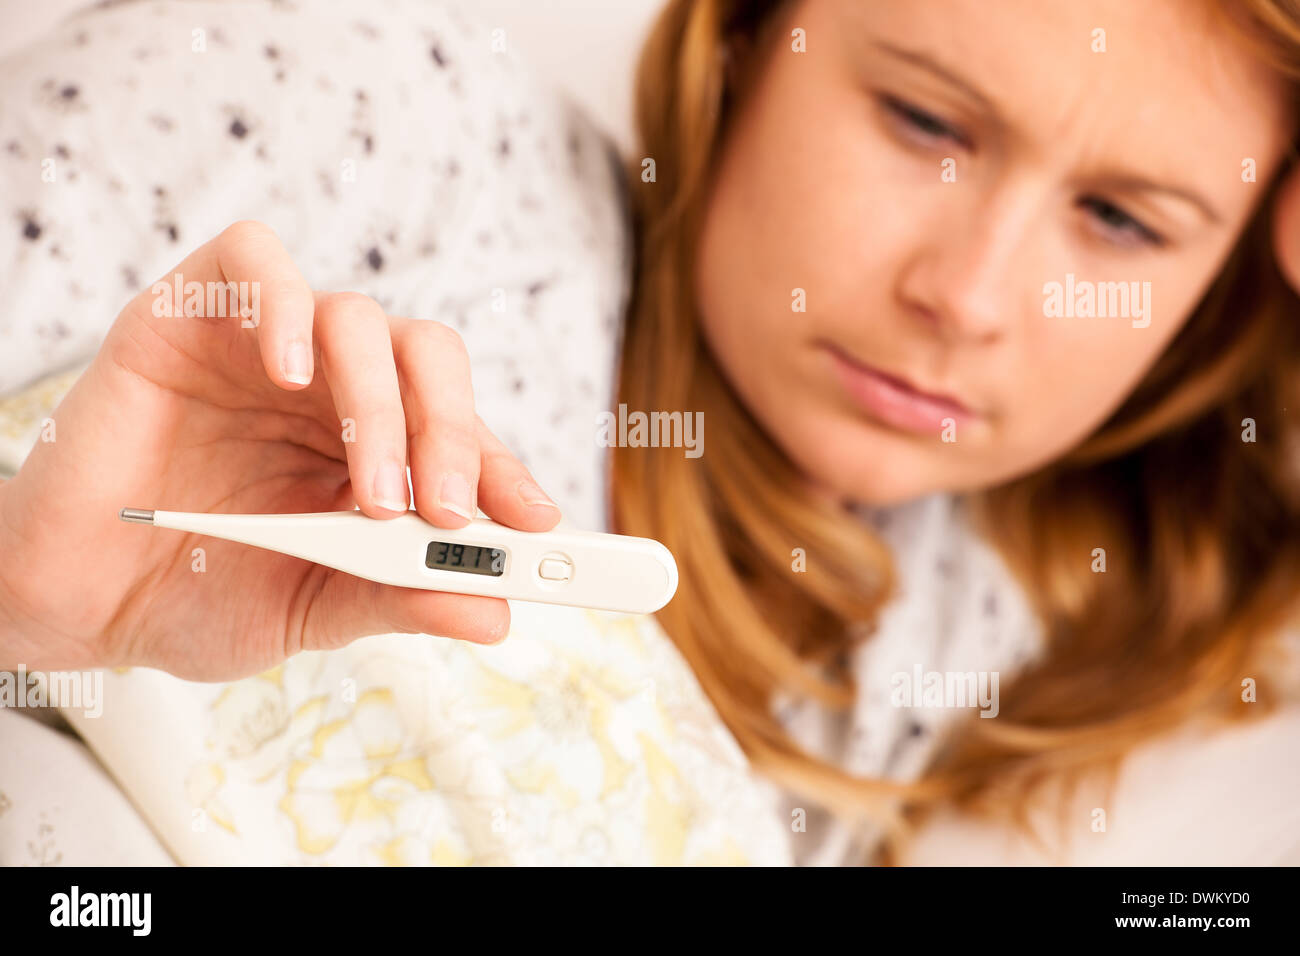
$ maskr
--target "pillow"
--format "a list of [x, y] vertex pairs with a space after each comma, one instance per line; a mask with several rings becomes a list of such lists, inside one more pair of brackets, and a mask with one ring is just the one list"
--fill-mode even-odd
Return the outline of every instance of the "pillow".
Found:
[[675, 649], [650, 617], [614, 615], [567, 608], [514, 604], [512, 632], [502, 645], [487, 647], [427, 636], [387, 634], [363, 639], [337, 651], [302, 653], [265, 674], [227, 684], [196, 684], [143, 668], [105, 675], [101, 717], [62, 709], [179, 861], [186, 864], [463, 865], [649, 865], [788, 864], [788, 842], [769, 787], [748, 775], [746, 761]]

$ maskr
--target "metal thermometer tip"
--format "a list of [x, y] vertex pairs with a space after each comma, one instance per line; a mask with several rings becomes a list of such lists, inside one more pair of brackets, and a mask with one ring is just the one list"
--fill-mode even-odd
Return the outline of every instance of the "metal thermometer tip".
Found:
[[146, 524], [153, 524], [154, 520], [154, 510], [148, 510], [129, 508], [124, 508], [119, 511], [119, 518], [126, 522]]

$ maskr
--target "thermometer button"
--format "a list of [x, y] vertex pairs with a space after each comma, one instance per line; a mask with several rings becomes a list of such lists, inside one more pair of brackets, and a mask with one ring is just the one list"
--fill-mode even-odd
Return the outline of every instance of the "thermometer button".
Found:
[[547, 581], [558, 582], [568, 581], [572, 576], [572, 562], [567, 556], [556, 554], [549, 554], [540, 561], [538, 568], [538, 573], [541, 578]]

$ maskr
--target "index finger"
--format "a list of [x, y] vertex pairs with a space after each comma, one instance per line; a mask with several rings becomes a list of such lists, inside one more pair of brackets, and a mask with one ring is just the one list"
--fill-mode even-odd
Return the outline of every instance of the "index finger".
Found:
[[163, 277], [132, 303], [132, 314], [185, 353], [203, 355], [240, 350], [239, 337], [245, 328], [255, 328], [256, 345], [264, 371], [278, 387], [297, 391], [311, 382], [314, 372], [312, 337], [314, 299], [310, 287], [274, 231], [262, 222], [242, 221], [233, 224], [185, 258], [169, 275]]

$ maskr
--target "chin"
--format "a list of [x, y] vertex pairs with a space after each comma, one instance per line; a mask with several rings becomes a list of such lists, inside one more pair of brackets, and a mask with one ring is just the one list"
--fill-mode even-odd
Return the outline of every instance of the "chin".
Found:
[[900, 505], [942, 489], [925, 483], [904, 477], [897, 480], [886, 479], [866, 482], [859, 482], [849, 487], [837, 490], [837, 493], [846, 503], [872, 507], [886, 507]]
[[803, 474], [815, 485], [843, 502], [873, 506], [887, 506], [899, 504], [945, 489], [938, 463], [926, 460], [934, 456], [902, 437], [882, 432], [874, 427], [855, 422], [822, 429], [801, 431], [801, 441], [786, 448], [787, 454]]

